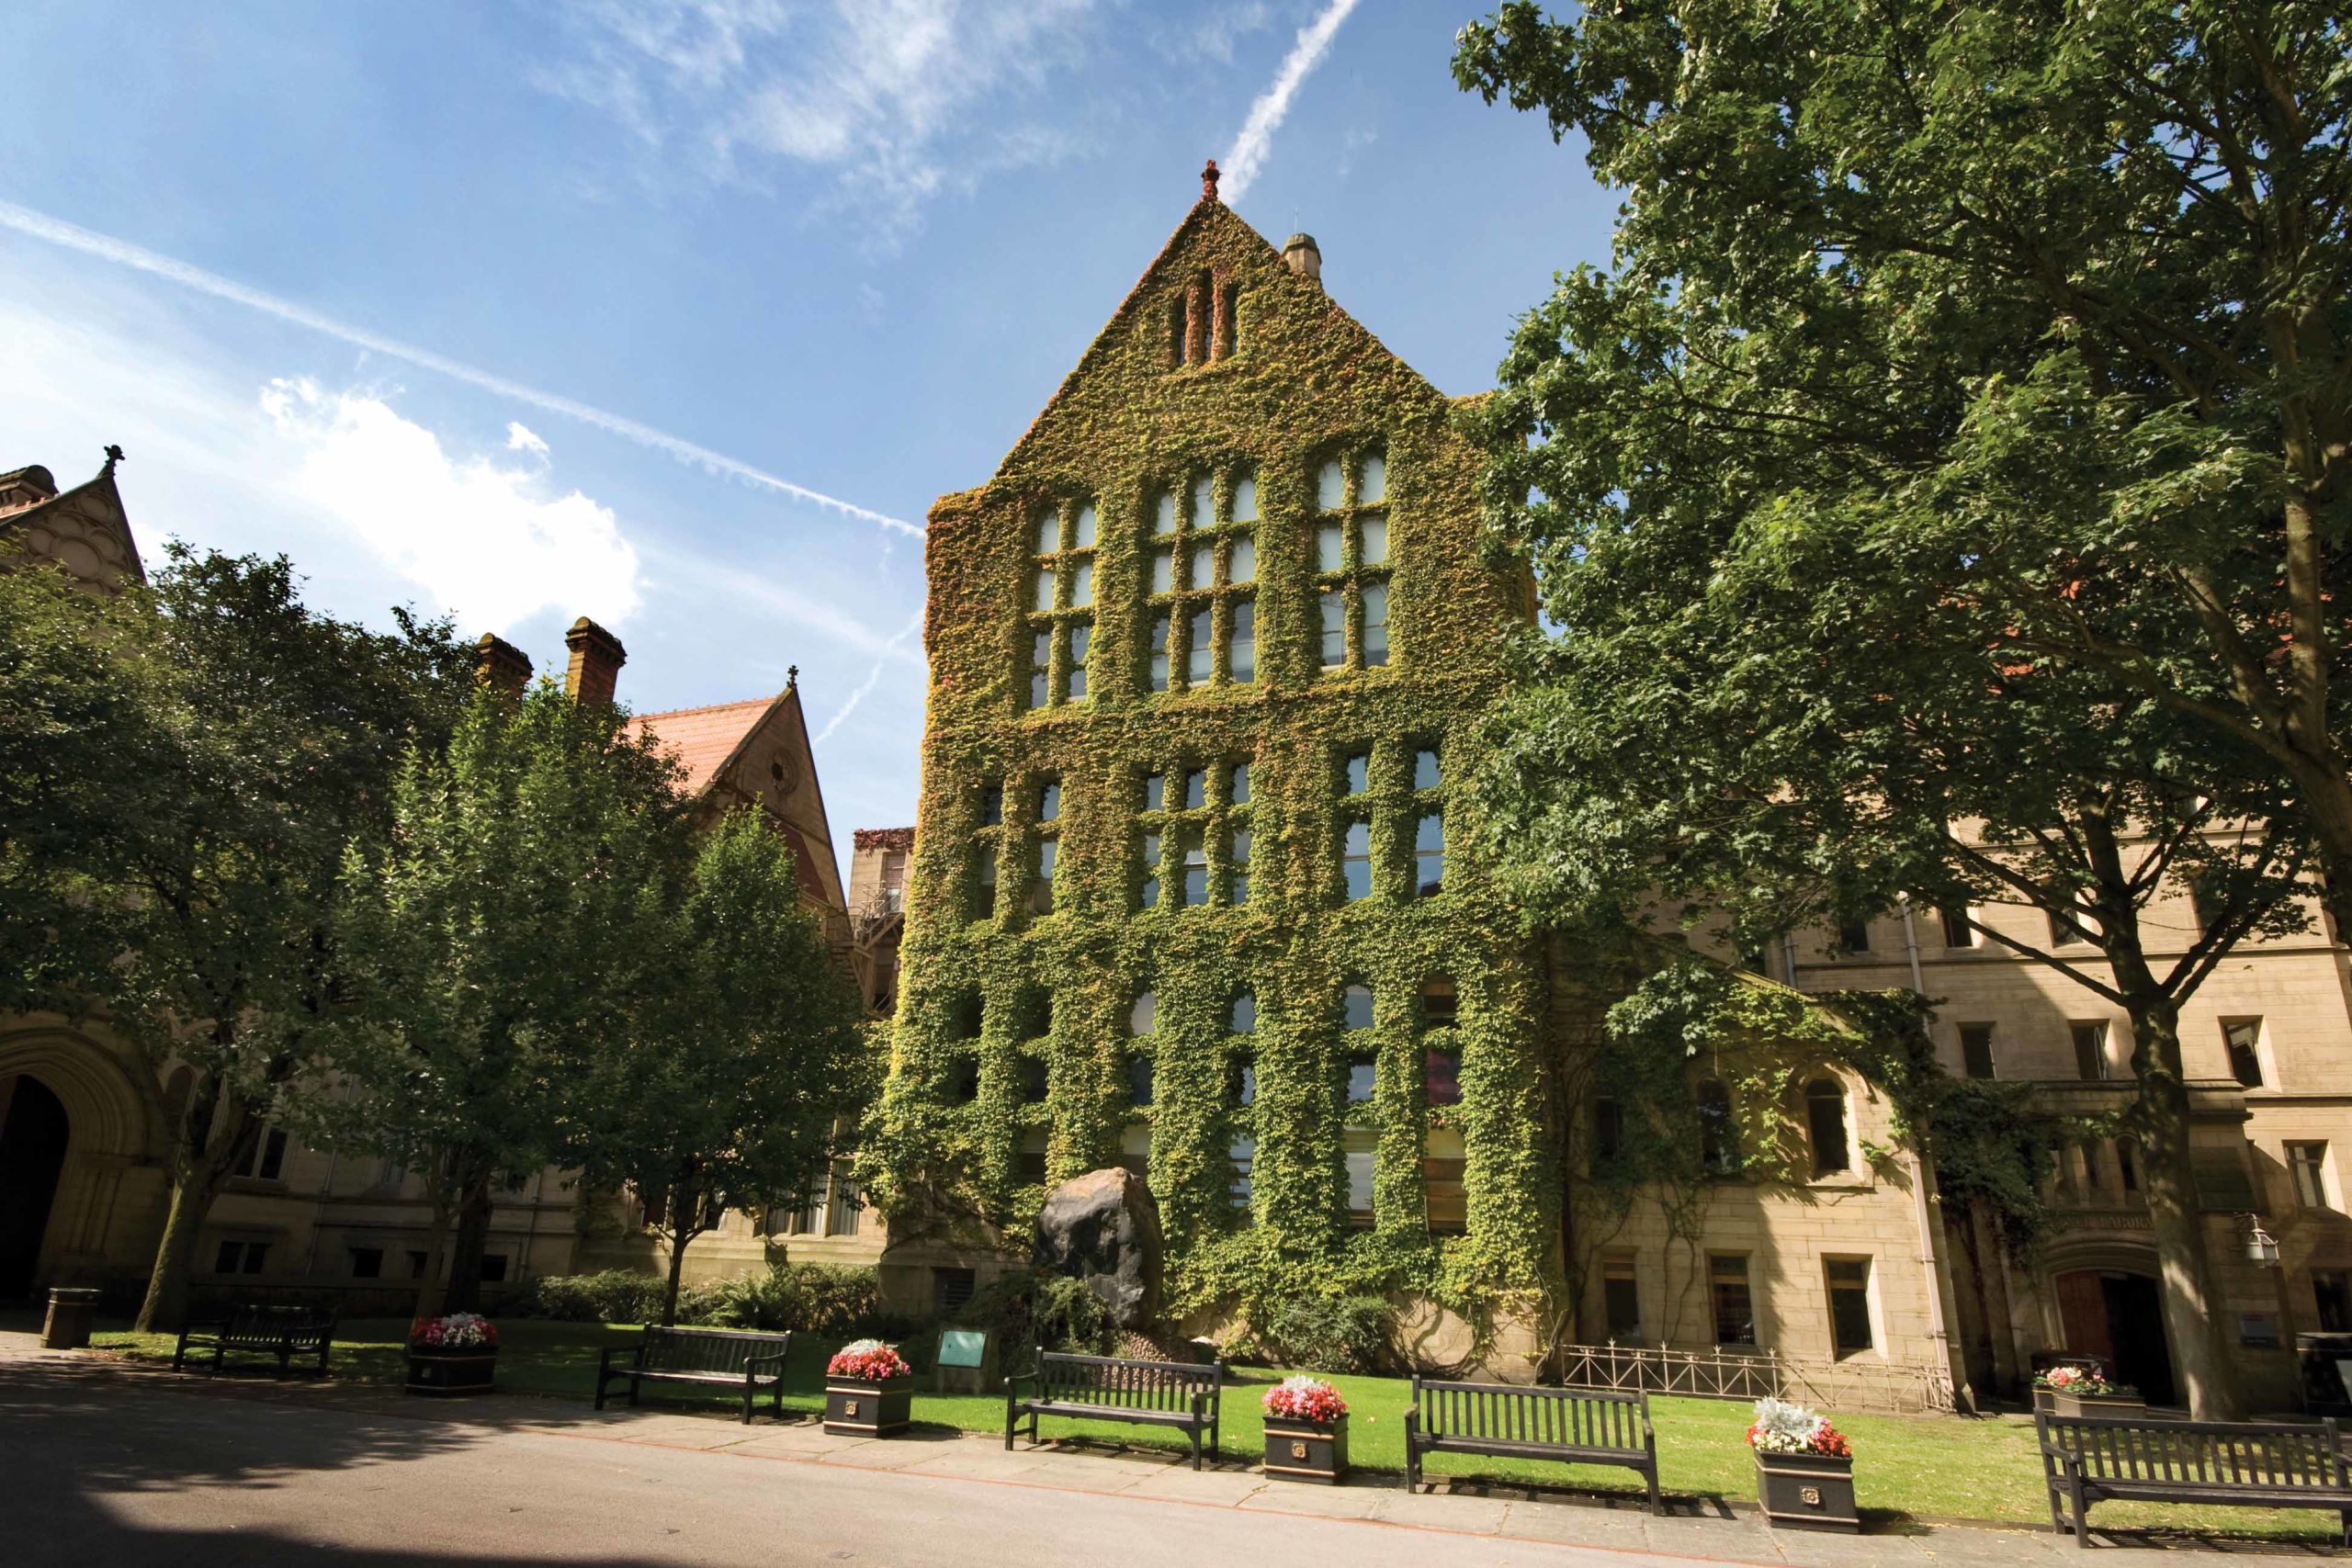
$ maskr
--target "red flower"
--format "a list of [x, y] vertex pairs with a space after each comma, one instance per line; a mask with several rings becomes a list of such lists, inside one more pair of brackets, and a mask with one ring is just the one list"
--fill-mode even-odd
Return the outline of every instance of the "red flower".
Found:
[[865, 1382], [878, 1382], [910, 1375], [912, 1370], [895, 1349], [882, 1344], [849, 1347], [834, 1355], [828, 1363], [827, 1376]]
[[1334, 1422], [1347, 1414], [1346, 1401], [1331, 1383], [1303, 1376], [1287, 1379], [1266, 1392], [1261, 1403], [1265, 1413], [1280, 1417], [1327, 1425]]

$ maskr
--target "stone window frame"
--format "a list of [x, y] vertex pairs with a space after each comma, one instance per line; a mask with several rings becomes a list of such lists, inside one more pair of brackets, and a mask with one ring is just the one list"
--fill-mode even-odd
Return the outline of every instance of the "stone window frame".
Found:
[[1045, 919], [1056, 910], [1053, 890], [1057, 872], [1062, 839], [1062, 819], [1068, 802], [1060, 774], [1043, 772], [1030, 780], [1023, 793], [1028, 840], [1023, 856], [1028, 895], [1020, 904], [1023, 911], [1030, 919]]
[[[1408, 903], [1444, 897], [1443, 823], [1447, 814], [1442, 742], [1427, 737], [1409, 735], [1365, 742], [1336, 741], [1329, 751], [1330, 811], [1329, 890], [1335, 906]], [[1419, 836], [1424, 820], [1439, 823], [1440, 878], [1435, 891], [1421, 892]], [[1350, 894], [1349, 865], [1360, 862], [1366, 867], [1365, 891], [1360, 897]], [[1416, 788], [1422, 757], [1439, 759], [1434, 784]], [[1350, 763], [1364, 759], [1365, 788], [1351, 789]], [[1349, 837], [1356, 827], [1364, 829], [1365, 852], [1361, 856], [1349, 853]]]
[[[1091, 700], [1095, 682], [1092, 677], [1093, 634], [1101, 602], [1102, 516], [1098, 501], [1089, 494], [1072, 493], [1041, 500], [1026, 510], [1020, 645], [1016, 651], [1016, 693], [1024, 712], [1045, 711]], [[1054, 528], [1056, 549], [1038, 548], [1049, 518]], [[1080, 601], [1074, 594], [1082, 571], [1087, 595]], [[1050, 581], [1049, 604], [1039, 605], [1040, 590]], [[1041, 648], [1046, 658], [1042, 667], [1036, 660]]]
[[[1306, 540], [1315, 610], [1309, 621], [1312, 636], [1310, 666], [1322, 679], [1390, 667], [1396, 662], [1393, 498], [1385, 441], [1361, 440], [1327, 450], [1310, 463], [1305, 491], [1313, 499]], [[1341, 660], [1335, 664], [1325, 661], [1328, 601], [1335, 593], [1340, 601], [1343, 643]], [[1380, 593], [1382, 638], [1376, 651], [1367, 646], [1366, 592], [1374, 588]], [[1337, 507], [1327, 507], [1323, 498], [1323, 478], [1332, 466], [1340, 469], [1342, 493]], [[1369, 522], [1380, 525], [1382, 547], [1378, 558], [1366, 560], [1364, 529]], [[1378, 461], [1382, 476], [1378, 499], [1363, 499], [1368, 462]], [[1339, 531], [1340, 560], [1336, 567], [1325, 568], [1324, 536], [1331, 528]]]
[[[1137, 565], [1142, 629], [1136, 691], [1147, 699], [1194, 692], [1262, 686], [1266, 641], [1260, 592], [1266, 522], [1255, 462], [1229, 457], [1159, 477], [1146, 486], [1139, 513]], [[1245, 680], [1234, 675], [1235, 622], [1246, 614], [1249, 623], [1250, 676]], [[1210, 615], [1206, 677], [1192, 675], [1193, 657], [1202, 651], [1194, 636], [1194, 619], [1204, 611]], [[1210, 553], [1208, 582], [1193, 581], [1195, 558], [1204, 543]], [[1234, 554], [1246, 545], [1252, 570], [1247, 579], [1233, 576]], [[1249, 486], [1251, 516], [1235, 517], [1236, 502], [1245, 483]], [[1167, 587], [1158, 583], [1162, 551], [1167, 558]], [[1207, 520], [1201, 518], [1202, 484], [1207, 485]]]
[[1004, 807], [1007, 787], [1001, 775], [990, 775], [978, 781], [973, 804], [974, 821], [967, 850], [968, 863], [965, 870], [967, 923], [995, 920], [1003, 915], [1007, 907], [1003, 893], [1002, 860], [1007, 836]]
[[[1252, 833], [1254, 791], [1248, 780], [1254, 758], [1225, 757], [1210, 761], [1180, 757], [1172, 765], [1145, 765], [1129, 784], [1134, 809], [1129, 837], [1132, 859], [1128, 902], [1130, 912], [1230, 908], [1246, 906], [1251, 862], [1236, 860], [1236, 833]], [[1203, 897], [1195, 902], [1191, 897], [1189, 846], [1197, 841]], [[1186, 783], [1195, 772], [1202, 776], [1201, 804], [1186, 805]], [[1156, 780], [1159, 805], [1151, 805]], [[1257, 845], [1253, 836], [1250, 845], [1254, 859]], [[1149, 858], [1156, 844], [1159, 858]]]
[[1165, 345], [1162, 357], [1167, 370], [1196, 369], [1229, 359], [1240, 350], [1239, 283], [1220, 269], [1201, 267], [1187, 275], [1181, 286], [1170, 292], [1161, 317]]

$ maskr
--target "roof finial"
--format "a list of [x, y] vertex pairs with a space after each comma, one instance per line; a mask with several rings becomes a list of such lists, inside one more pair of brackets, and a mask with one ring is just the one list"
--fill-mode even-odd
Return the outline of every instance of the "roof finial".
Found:
[[107, 459], [107, 467], [110, 469], [117, 464], [125, 459], [123, 449], [118, 445], [110, 444], [104, 447], [104, 453]]
[[1220, 174], [1216, 162], [1213, 158], [1207, 161], [1202, 173], [1203, 198], [1208, 200], [1217, 200]]
[[797, 688], [798, 671], [797, 664], [787, 666], [787, 689]]

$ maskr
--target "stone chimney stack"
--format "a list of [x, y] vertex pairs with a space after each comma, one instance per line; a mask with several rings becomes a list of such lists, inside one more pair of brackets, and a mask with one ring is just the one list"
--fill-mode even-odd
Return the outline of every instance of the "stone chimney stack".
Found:
[[492, 634], [484, 634], [477, 644], [476, 678], [481, 684], [501, 691], [511, 696], [520, 696], [528, 684], [533, 670], [530, 659], [514, 645]]
[[627, 657], [624, 646], [615, 636], [584, 615], [573, 622], [565, 637], [570, 655], [565, 682], [566, 694], [578, 703], [611, 704], [614, 700], [618, 672]]
[[1318, 246], [1311, 235], [1300, 231], [1290, 237], [1283, 249], [1283, 259], [1295, 274], [1312, 282], [1319, 282], [1322, 263]]

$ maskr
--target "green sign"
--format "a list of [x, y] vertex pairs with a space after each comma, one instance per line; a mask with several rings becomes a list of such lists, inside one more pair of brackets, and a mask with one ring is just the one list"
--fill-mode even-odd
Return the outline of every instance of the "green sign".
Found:
[[937, 1365], [943, 1368], [979, 1368], [982, 1364], [987, 1335], [983, 1331], [950, 1329], [942, 1331], [937, 1357]]

